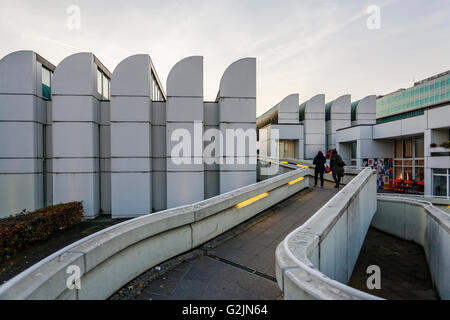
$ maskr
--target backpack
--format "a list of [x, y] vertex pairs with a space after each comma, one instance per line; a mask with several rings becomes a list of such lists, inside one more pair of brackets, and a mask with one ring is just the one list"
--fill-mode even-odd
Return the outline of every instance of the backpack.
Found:
[[337, 165], [340, 167], [344, 167], [346, 164], [345, 163], [339, 155], [337, 158]]

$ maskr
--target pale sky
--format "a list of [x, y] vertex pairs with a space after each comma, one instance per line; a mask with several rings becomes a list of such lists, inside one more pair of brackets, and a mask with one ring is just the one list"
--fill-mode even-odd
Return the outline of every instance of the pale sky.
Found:
[[[291, 93], [300, 93], [300, 104], [315, 95], [325, 93], [327, 102], [345, 94], [352, 94], [352, 101], [373, 94], [386, 94], [403, 87], [410, 87], [416, 81], [450, 69], [450, 0], [308, 0], [136, 0], [118, 1], [108, 0], [58, 0], [50, 1], [0, 0], [0, 58], [11, 52], [19, 50], [34, 50], [55, 65], [70, 54], [85, 51], [93, 52], [111, 72], [120, 61], [133, 54], [146, 53], [150, 55], [164, 87], [168, 73], [174, 64], [186, 56], [204, 55], [204, 71], [205, 101], [215, 100], [221, 76], [229, 64], [243, 57], [257, 57], [257, 115], [261, 114]], [[381, 27], [378, 31], [367, 28], [367, 21], [371, 15], [365, 11], [372, 5], [380, 7]], [[73, 4], [81, 9], [80, 29], [70, 30], [67, 25], [68, 15], [67, 10]]]

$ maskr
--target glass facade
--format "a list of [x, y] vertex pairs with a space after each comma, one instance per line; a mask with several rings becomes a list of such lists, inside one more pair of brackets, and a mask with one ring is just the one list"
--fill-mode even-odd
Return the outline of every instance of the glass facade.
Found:
[[394, 163], [394, 180], [404, 180], [424, 181], [424, 140], [423, 135], [419, 137], [408, 138], [399, 140], [395, 140]]
[[295, 141], [293, 140], [279, 140], [279, 157], [282, 158], [295, 158]]
[[98, 67], [97, 72], [97, 95], [99, 100], [110, 100], [110, 80]]
[[351, 145], [351, 166], [357, 166], [357, 143], [355, 140]]
[[351, 104], [351, 121], [355, 121], [356, 119], [356, 117], [357, 107], [360, 101], [360, 100], [356, 101]]
[[376, 110], [376, 114], [377, 118], [382, 118], [410, 111], [445, 102], [450, 101], [450, 73], [445, 73], [443, 74], [417, 83], [412, 87], [407, 89], [403, 89], [383, 97], [377, 99]]
[[41, 71], [42, 77], [42, 96], [45, 98], [50, 100], [51, 98], [51, 84], [52, 72], [48, 69], [44, 67], [42, 67], [42, 73]]
[[421, 115], [425, 114], [423, 109], [419, 109], [421, 110], [416, 110], [407, 112], [400, 114], [395, 115], [377, 119], [377, 124], [384, 123], [392, 121], [404, 119]]

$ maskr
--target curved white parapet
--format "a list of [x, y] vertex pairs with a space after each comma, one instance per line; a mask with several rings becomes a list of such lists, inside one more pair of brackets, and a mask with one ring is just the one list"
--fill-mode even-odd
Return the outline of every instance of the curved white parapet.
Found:
[[351, 95], [347, 94], [347, 95], [340, 96], [340, 97], [333, 101], [330, 112], [331, 116], [331, 120], [335, 119], [338, 120], [348, 120], [349, 122], [347, 126], [350, 126], [351, 102]]
[[138, 54], [126, 58], [118, 64], [113, 72], [111, 80], [111, 95], [114, 96], [151, 96], [151, 69], [152, 63], [149, 55], [145, 54]]
[[0, 94], [37, 94], [36, 75], [36, 67], [35, 65], [36, 59], [34, 51], [17, 51], [4, 56], [0, 61]]
[[243, 58], [232, 63], [225, 71], [221, 79], [219, 93], [220, 97], [231, 98], [256, 98], [256, 58]]
[[279, 105], [278, 118], [278, 124], [299, 124], [299, 94], [291, 94], [282, 100]]
[[357, 103], [356, 110], [352, 110], [352, 113], [354, 113], [353, 118], [352, 125], [372, 124], [376, 124], [376, 95], [371, 95], [364, 98]]
[[[0, 287], [0, 299], [106, 299], [125, 284], [147, 270], [160, 263], [177, 255], [195, 248], [302, 190], [308, 187], [308, 180], [303, 177], [308, 173], [303, 167], [299, 169], [201, 202], [136, 218], [105, 229], [74, 243], [44, 259], [7, 282]], [[81, 272], [81, 289], [68, 290], [67, 282], [75, 268]]]
[[[325, 103], [325, 95], [323, 94], [319, 94], [315, 96], [314, 96], [307, 101], [305, 107], [305, 119], [322, 119], [322, 112], [324, 115], [325, 111], [323, 107]], [[320, 115], [320, 118], [317, 118], [317, 116], [313, 115], [316, 114]], [[311, 114], [308, 118], [307, 114]]]
[[174, 65], [168, 75], [166, 88], [168, 97], [200, 97], [203, 99], [203, 56], [191, 56], [181, 60]]
[[56, 68], [52, 80], [52, 95], [78, 95], [97, 96], [97, 69], [94, 62], [94, 55], [91, 53], [84, 52], [74, 54], [67, 57], [60, 62]]
[[378, 195], [378, 206], [376, 214], [372, 222], [372, 226], [380, 230], [396, 236], [402, 239], [415, 242], [423, 247], [425, 252], [433, 283], [441, 299], [450, 299], [450, 214], [447, 213], [433, 206], [430, 202], [406, 197], [391, 196], [385, 195]]
[[286, 299], [380, 299], [372, 295], [357, 290], [345, 285], [350, 278], [371, 221], [376, 209], [376, 172], [366, 168], [304, 224], [289, 234], [279, 245], [276, 250], [276, 273], [277, 281]]

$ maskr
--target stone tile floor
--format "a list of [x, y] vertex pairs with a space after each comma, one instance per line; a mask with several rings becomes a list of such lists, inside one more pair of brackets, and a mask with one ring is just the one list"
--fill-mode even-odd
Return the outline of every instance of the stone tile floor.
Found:
[[275, 280], [275, 249], [287, 234], [302, 224], [339, 191], [330, 183], [326, 183], [324, 188], [310, 188], [299, 193], [202, 246], [201, 248], [181, 257], [176, 258], [159, 266], [160, 270], [153, 268], [126, 285], [109, 299], [198, 300], [208, 299], [213, 300], [273, 300], [282, 298], [282, 294]]
[[[349, 285], [357, 289], [386, 299], [399, 300], [434, 300], [439, 298], [432, 286], [431, 278], [424, 251], [422, 247], [412, 242], [403, 240], [370, 227], [354, 269]], [[368, 266], [375, 265], [380, 266], [381, 274], [381, 290], [368, 290], [366, 283], [369, 276], [366, 272]]]

